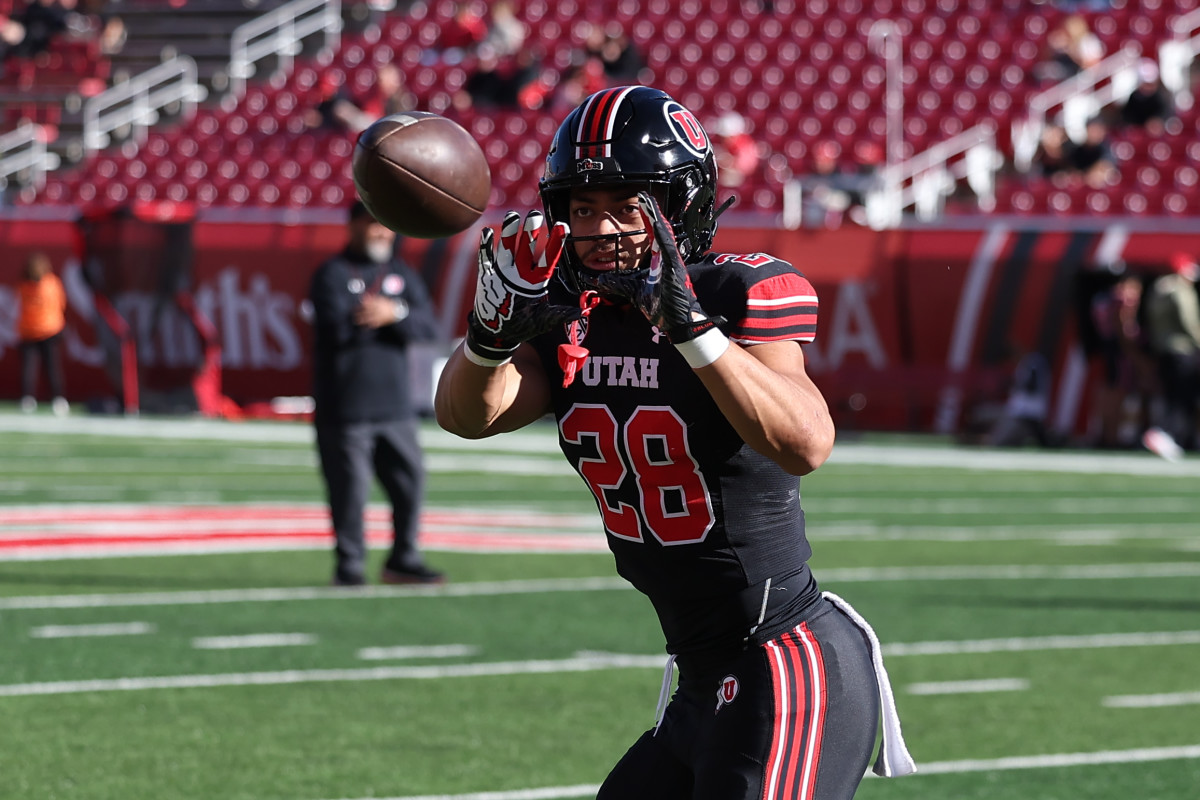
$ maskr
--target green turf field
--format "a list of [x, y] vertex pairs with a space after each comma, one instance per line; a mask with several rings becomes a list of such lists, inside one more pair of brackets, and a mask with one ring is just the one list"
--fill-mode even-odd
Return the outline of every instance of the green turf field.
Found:
[[[588, 797], [629, 743], [653, 721], [665, 655], [649, 604], [615, 577], [590, 498], [554, 448], [552, 427], [541, 427], [484, 443], [461, 442], [427, 426], [429, 535], [467, 537], [428, 554], [453, 580], [443, 589], [329, 590], [328, 542], [307, 540], [234, 552], [237, 541], [202, 539], [208, 529], [230, 533], [295, 513], [298, 525], [319, 526], [322, 497], [308, 428], [294, 424], [174, 423], [0, 414], [0, 797], [17, 799], [326, 800], [373, 798], [524, 800]], [[824, 587], [848, 599], [871, 621], [882, 639], [908, 743], [923, 773], [898, 780], [866, 779], [857, 796], [866, 800], [1194, 800], [1200, 793], [1200, 463], [1167, 464], [1149, 455], [967, 451], [937, 441], [880, 438], [839, 443], [832, 460], [802, 483], [816, 571]], [[39, 551], [31, 540], [68, 534], [82, 540], [124, 538], [115, 557], [103, 548]], [[546, 542], [584, 542], [579, 550], [523, 552], [507, 538], [530, 528]], [[181, 555], [127, 540], [176, 530], [197, 538]]]

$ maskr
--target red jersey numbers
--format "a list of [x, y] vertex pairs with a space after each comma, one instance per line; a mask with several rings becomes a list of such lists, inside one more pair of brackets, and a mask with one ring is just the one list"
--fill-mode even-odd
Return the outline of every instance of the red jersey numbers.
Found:
[[[599, 405], [578, 404], [572, 407], [560, 420], [560, 432], [566, 443], [592, 448], [593, 452], [579, 457], [576, 467], [596, 498], [606, 530], [614, 537], [632, 541], [643, 541], [642, 530], [647, 530], [664, 546], [702, 542], [715, 521], [707, 487], [689, 447], [686, 426], [669, 407], [639, 406], [622, 428], [609, 408]], [[636, 488], [636, 505], [616, 497], [634, 498], [630, 488]]]
[[753, 253], [751, 254], [719, 254], [715, 259], [715, 264], [723, 264], [731, 262], [742, 264], [752, 268], [756, 268], [761, 267], [775, 260], [772, 256], [760, 253]]

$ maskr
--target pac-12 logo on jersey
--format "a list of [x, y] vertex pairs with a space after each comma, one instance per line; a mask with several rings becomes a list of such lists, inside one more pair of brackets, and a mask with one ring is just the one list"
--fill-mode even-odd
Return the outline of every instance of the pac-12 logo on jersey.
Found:
[[703, 128], [692, 112], [676, 102], [672, 101], [665, 104], [664, 109], [668, 122], [680, 142], [697, 156], [705, 156], [709, 149], [709, 140]]
[[719, 712], [724, 705], [731, 704], [739, 693], [740, 686], [737, 678], [732, 675], [728, 675], [722, 681], [717, 693], [718, 700], [714, 714]]

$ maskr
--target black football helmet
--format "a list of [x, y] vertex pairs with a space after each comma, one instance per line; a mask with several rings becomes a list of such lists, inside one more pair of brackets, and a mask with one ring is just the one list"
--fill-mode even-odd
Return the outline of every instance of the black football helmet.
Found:
[[[551, 144], [539, 188], [548, 222], [567, 222], [571, 189], [583, 186], [634, 185], [653, 194], [672, 228], [684, 262], [700, 257], [711, 248], [719, 212], [716, 207], [717, 171], [714, 153], [709, 137], [694, 115], [663, 91], [645, 86], [623, 86], [604, 90], [587, 97], [560, 125]], [[588, 270], [577, 261], [573, 248], [567, 247], [566, 267], [558, 273], [573, 292], [589, 287]]]

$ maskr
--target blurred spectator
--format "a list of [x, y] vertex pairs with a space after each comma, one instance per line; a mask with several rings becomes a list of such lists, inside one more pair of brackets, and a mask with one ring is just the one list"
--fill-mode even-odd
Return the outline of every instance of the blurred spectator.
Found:
[[[1093, 332], [1095, 351], [1101, 362], [1101, 385], [1096, 393], [1096, 402], [1100, 426], [1100, 446], [1104, 448], [1126, 447], [1145, 425], [1142, 419], [1132, 423], [1126, 420], [1146, 386], [1145, 376], [1148, 365], [1143, 344], [1143, 333], [1138, 320], [1143, 291], [1142, 280], [1136, 275], [1125, 271], [1124, 263], [1119, 263], [1110, 269], [1117, 276], [1109, 287], [1095, 293], [1090, 302], [1090, 321]], [[1144, 403], [1137, 413], [1145, 415]]]
[[341, 82], [340, 73], [327, 72], [322, 79], [320, 95], [322, 99], [317, 106], [305, 112], [305, 121], [309, 128], [338, 129], [355, 135], [383, 116], [414, 109], [417, 104], [416, 98], [405, 86], [403, 73], [393, 63], [386, 63], [377, 68], [374, 82], [368, 90], [353, 96]]
[[517, 17], [513, 3], [508, 0], [498, 0], [491, 5], [487, 32], [480, 45], [490, 47], [495, 54], [502, 59], [517, 54], [523, 47], [528, 33], [525, 24]]
[[603, 64], [597, 55], [575, 54], [573, 63], [563, 72], [546, 101], [544, 108], [554, 116], [563, 116], [581, 103], [583, 99], [607, 86]]
[[1172, 444], [1184, 449], [1193, 449], [1197, 446], [1196, 433], [1197, 400], [1200, 396], [1200, 299], [1197, 295], [1196, 284], [1200, 277], [1200, 267], [1194, 257], [1184, 253], [1176, 253], [1171, 260], [1171, 272], [1153, 280], [1146, 297], [1145, 314], [1150, 350], [1156, 360], [1164, 401], [1160, 432], [1154, 430], [1143, 441], [1147, 447], [1168, 458], [1177, 454]]
[[834, 142], [826, 141], [814, 147], [812, 171], [800, 177], [802, 218], [802, 224], [808, 227], [839, 228], [847, 217], [859, 224], [865, 218], [862, 213], [867, 194], [876, 182], [875, 164], [868, 161], [848, 169], [843, 164], [841, 146]]
[[589, 42], [589, 51], [598, 56], [603, 66], [605, 76], [610, 84], [617, 85], [636, 82], [644, 65], [644, 59], [620, 22], [612, 21], [602, 28], [595, 28], [595, 38]]
[[460, 110], [473, 107], [480, 110], [495, 109], [517, 109], [520, 104], [519, 100], [522, 89], [534, 79], [540, 70], [540, 63], [534, 51], [527, 49], [512, 57], [501, 59], [489, 44], [479, 46], [477, 61], [462, 88], [453, 97], [453, 105]]
[[1033, 442], [1044, 447], [1052, 443], [1047, 427], [1052, 379], [1051, 367], [1045, 356], [1037, 352], [1031, 352], [1021, 357], [1015, 368], [1006, 402], [1003, 410], [986, 437], [986, 441], [989, 445], [1004, 447], [1021, 447]]
[[417, 105], [417, 97], [407, 89], [403, 72], [393, 63], [389, 62], [378, 66], [374, 83], [369, 89], [356, 99], [356, 103], [368, 125], [379, 118], [401, 112], [415, 109]]
[[483, 42], [488, 33], [488, 27], [483, 15], [482, 4], [476, 0], [462, 0], [456, 3], [453, 16], [442, 28], [436, 44], [426, 55], [426, 61], [438, 58], [449, 64], [457, 64], [469, 55], [474, 54], [476, 47]]
[[127, 32], [126, 27], [121, 17], [116, 15], [100, 15], [100, 30], [98, 36], [99, 53], [104, 56], [112, 56], [118, 54], [123, 48], [127, 39]]
[[21, 366], [21, 409], [28, 414], [37, 408], [37, 382], [39, 361], [48, 385], [54, 413], [61, 416], [68, 412], [68, 404], [64, 397], [62, 370], [59, 358], [59, 344], [65, 324], [66, 296], [60, 279], [53, 273], [50, 258], [39, 250], [28, 257], [18, 291], [19, 308], [17, 325]]
[[52, 41], [67, 30], [70, 18], [74, 15], [76, 0], [30, 0], [27, 5], [15, 14], [13, 19], [23, 27], [24, 35], [20, 41], [12, 46], [10, 55], [24, 59], [30, 59], [49, 49]]
[[1160, 83], [1158, 66], [1153, 59], [1142, 59], [1138, 66], [1139, 84], [1120, 107], [1119, 120], [1121, 124], [1143, 128], [1152, 135], [1162, 135], [1166, 120], [1174, 113], [1171, 93]]
[[1081, 143], [1071, 146], [1068, 151], [1068, 164], [1071, 169], [1077, 171], [1087, 185], [1093, 188], [1100, 188], [1107, 185], [1116, 172], [1116, 166], [1109, 139], [1108, 126], [1101, 117], [1095, 117], [1087, 122], [1085, 140]]
[[4, 73], [4, 61], [15, 46], [20, 44], [24, 38], [25, 34], [24, 26], [17, 20], [0, 13], [0, 78]]
[[723, 187], [734, 188], [743, 184], [747, 177], [758, 170], [761, 160], [759, 142], [748, 132], [744, 118], [738, 112], [730, 110], [724, 113], [709, 126], [716, 158], [718, 181]]
[[1046, 178], [1070, 170], [1069, 155], [1071, 143], [1064, 127], [1051, 123], [1044, 127], [1033, 161], [1038, 172]]
[[1061, 24], [1047, 34], [1047, 49], [1039, 63], [1035, 66], [1034, 73], [1041, 82], [1056, 83], [1068, 79], [1100, 62], [1105, 54], [1103, 43], [1091, 30], [1085, 18], [1077, 13], [1064, 18]]

